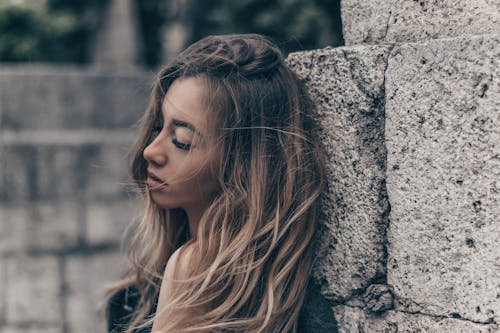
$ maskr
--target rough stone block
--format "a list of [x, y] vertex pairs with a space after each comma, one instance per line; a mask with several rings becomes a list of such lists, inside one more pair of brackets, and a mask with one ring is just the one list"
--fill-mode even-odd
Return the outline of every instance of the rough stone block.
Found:
[[82, 236], [80, 234], [84, 228], [80, 224], [84, 217], [79, 216], [82, 210], [80, 202], [65, 200], [67, 201], [50, 201], [10, 204], [4, 204], [0, 205], [0, 253], [19, 253], [28, 250], [32, 251], [43, 250], [63, 250], [68, 247], [74, 247]]
[[12, 143], [3, 147], [2, 166], [0, 173], [2, 187], [0, 194], [0, 201], [7, 202], [46, 200], [75, 199], [81, 200], [85, 197], [92, 199], [104, 197], [109, 198], [124, 197], [131, 186], [128, 176], [128, 162], [126, 156], [131, 142], [88, 144], [84, 143], [66, 145], [62, 142], [58, 144], [39, 145], [34, 142], [29, 144], [22, 144]]
[[354, 0], [341, 0], [341, 10], [343, 25], [343, 34], [346, 45], [351, 45], [365, 43], [374, 44], [398, 42], [413, 42], [439, 38], [496, 33], [500, 32], [500, 2], [488, 0], [444, 0], [440, 1], [424, 0], [405, 1], [395, 0], [376, 0], [372, 1]]
[[6, 280], [7, 275], [6, 272], [6, 264], [5, 260], [3, 256], [0, 256], [0, 333], [1, 331], [1, 323], [5, 317], [5, 306], [6, 304], [5, 299], [6, 287], [7, 289]]
[[500, 314], [499, 287], [500, 265], [500, 181], [500, 35], [434, 40], [421, 44], [407, 44], [396, 47], [390, 55], [386, 78], [387, 101], [386, 106], [387, 188], [391, 204], [389, 242], [388, 282], [392, 285], [403, 309], [417, 311], [439, 315], [460, 317], [480, 322], [499, 322]]
[[72, 199], [82, 198], [85, 192], [85, 184], [86, 172], [88, 167], [85, 159], [87, 151], [85, 146], [76, 145], [68, 146], [50, 146], [36, 146], [37, 156], [36, 174], [37, 182], [37, 195], [36, 199]]
[[5, 317], [7, 324], [26, 323], [33, 322], [51, 324], [55, 324], [61, 322], [60, 283], [59, 268], [56, 258], [47, 256], [41, 257], [13, 257], [6, 260], [6, 309]]
[[427, 333], [442, 333], [446, 332], [461, 333], [491, 333], [498, 332], [499, 327], [495, 324], [481, 324], [459, 319], [449, 318], [429, 315], [406, 313], [394, 311], [389, 311], [381, 316], [375, 316], [367, 313], [359, 308], [344, 306], [336, 306], [334, 309], [335, 317], [338, 323], [338, 329], [339, 333], [365, 332], [404, 333], [424, 332]]
[[19, 327], [13, 326], [0, 327], [0, 333], [62, 333], [64, 332], [62, 326], [63, 325], [47, 325], [43, 324], [45, 325], [23, 325]]
[[323, 130], [322, 141], [328, 156], [328, 175], [329, 187], [324, 199], [325, 206], [322, 226], [323, 232], [318, 241], [320, 245], [313, 271], [313, 275], [320, 284], [323, 294], [330, 299], [336, 300], [348, 298], [356, 291], [365, 288], [372, 280], [384, 275], [385, 249], [385, 229], [388, 223], [388, 204], [385, 187], [384, 106], [384, 74], [389, 48], [380, 46], [327, 49], [292, 54], [288, 59], [289, 64], [304, 78], [317, 105], [317, 117]]
[[82, 236], [80, 223], [83, 223], [83, 219], [80, 215], [82, 210], [81, 202], [65, 200], [67, 201], [34, 202], [30, 204], [28, 208], [31, 220], [31, 231], [30, 235], [29, 248], [33, 250], [62, 250], [66, 248], [76, 246], [79, 240]]
[[114, 243], [119, 244], [124, 238], [125, 231], [132, 222], [141, 218], [141, 206], [139, 200], [120, 200], [122, 201], [99, 202], [89, 203], [87, 210], [87, 242], [92, 245], [107, 243]]
[[2, 100], [2, 112], [0, 122], [1, 128], [18, 129], [63, 128], [83, 128], [94, 127], [101, 128], [130, 127], [139, 119], [147, 105], [152, 78], [150, 74], [141, 71], [125, 73], [86, 70], [73, 67], [25, 66], [11, 66], [0, 68], [0, 100]]
[[128, 162], [127, 155], [130, 145], [107, 144], [105, 145], [96, 146], [88, 157], [87, 184], [86, 197], [90, 200], [101, 199], [109, 199], [124, 198], [128, 197], [133, 186], [128, 175]]
[[13, 253], [20, 252], [26, 249], [27, 244], [29, 243], [30, 225], [30, 218], [25, 206], [0, 204], [0, 253]]
[[103, 253], [87, 257], [77, 256], [67, 257], [65, 274], [67, 279], [67, 318], [69, 330], [72, 333], [100, 332], [104, 324], [98, 308], [103, 301], [103, 297], [105, 288], [118, 279], [126, 267], [125, 256], [119, 253]]
[[0, 148], [2, 151], [0, 173], [1, 184], [0, 193], [0, 202], [19, 200], [26, 201], [36, 198], [37, 194], [36, 173], [37, 158], [36, 157], [36, 148], [32, 146], [12, 147], [4, 147], [0, 141]]
[[68, 146], [60, 145], [39, 145], [34, 141], [32, 144], [12, 144], [4, 145], [3, 151], [1, 174], [3, 186], [0, 200], [6, 202], [28, 201], [64, 198], [80, 198], [84, 195], [85, 189], [86, 172], [89, 167], [87, 163], [85, 146], [75, 145]]

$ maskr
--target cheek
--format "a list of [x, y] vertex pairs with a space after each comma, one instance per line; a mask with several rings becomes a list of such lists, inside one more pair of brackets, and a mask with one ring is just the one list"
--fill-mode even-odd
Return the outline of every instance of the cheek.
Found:
[[203, 190], [203, 192], [207, 192], [204, 189], [214, 187], [216, 183], [215, 178], [212, 174], [211, 170], [205, 166], [201, 167], [195, 164], [196, 165], [185, 165], [177, 170], [177, 172], [172, 178], [172, 184], [176, 184], [179, 188], [178, 189], [184, 192], [189, 192], [195, 190]]
[[212, 170], [206, 169], [196, 174], [191, 178], [196, 185], [208, 191], [213, 188], [217, 187], [217, 182], [211, 171]]
[[194, 175], [192, 179], [196, 182], [196, 186], [197, 186], [204, 191], [202, 192], [206, 194], [211, 194], [216, 191], [219, 188], [217, 179], [214, 175], [213, 169], [212, 169], [208, 166], [207, 166], [202, 170], [200, 170], [198, 174]]

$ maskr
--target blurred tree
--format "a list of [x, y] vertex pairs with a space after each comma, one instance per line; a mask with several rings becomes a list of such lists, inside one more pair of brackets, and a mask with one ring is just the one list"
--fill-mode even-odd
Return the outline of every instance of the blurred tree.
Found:
[[[163, 29], [170, 22], [185, 24], [190, 36], [185, 41], [188, 44], [210, 34], [246, 33], [258, 33], [270, 36], [277, 41], [286, 53], [290, 52], [344, 44], [342, 33], [340, 14], [340, 0], [159, 0], [135, 0], [139, 32], [143, 45], [141, 58], [143, 64], [153, 67], [164, 61], [162, 54], [162, 43], [166, 40]], [[91, 47], [93, 47], [93, 35], [99, 25], [109, 0], [0, 0], [0, 61], [37, 61], [86, 63], [90, 61]], [[181, 14], [184, 18], [175, 17]]]
[[162, 42], [162, 35], [161, 37], [162, 28], [168, 17], [168, 11], [165, 0], [135, 0], [137, 12], [139, 28], [143, 43], [142, 56], [143, 61], [147, 66], [152, 67], [158, 64], [161, 58]]
[[89, 60], [88, 48], [96, 23], [95, 14], [106, 1], [92, 0], [87, 1], [81, 0], [70, 0], [22, 1], [11, 1], [1, 0], [0, 5], [0, 61], [9, 62], [29, 61], [34, 62], [38, 61], [51, 62], [74, 62], [83, 63]]
[[338, 46], [344, 44], [340, 16], [340, 0], [334, 0], [242, 0], [238, 1], [224, 0], [208, 0], [204, 1], [197, 1], [193, 6], [193, 31], [192, 42], [209, 34], [237, 33], [252, 32], [270, 36], [278, 42], [285, 52], [297, 51], [318, 48], [328, 46]]
[[[271, 37], [276, 40], [286, 53], [296, 51], [319, 48], [327, 46], [337, 46], [344, 45], [340, 11], [340, 0], [242, 0], [236, 1], [225, 0], [136, 0], [138, 10], [141, 33], [145, 42], [144, 57], [148, 66], [156, 66], [162, 59], [161, 51], [162, 35], [162, 27], [170, 21], [184, 21], [191, 33], [185, 44], [189, 44], [205, 36], [213, 34], [244, 33], [260, 33]], [[187, 19], [175, 16], [185, 15], [186, 9], [189, 13]], [[179, 10], [178, 6], [183, 6], [185, 10]]]

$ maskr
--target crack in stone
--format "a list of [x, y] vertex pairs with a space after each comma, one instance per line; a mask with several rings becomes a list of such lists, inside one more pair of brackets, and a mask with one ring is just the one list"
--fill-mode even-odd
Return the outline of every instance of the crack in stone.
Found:
[[[488, 322], [477, 321], [461, 317], [462, 316], [454, 316], [438, 315], [424, 312], [420, 311], [412, 311], [404, 309], [393, 309], [392, 312], [397, 313], [401, 313], [409, 315], [417, 315], [429, 317], [441, 320], [452, 319], [475, 324], [480, 325], [485, 325], [492, 326], [498, 325], [498, 323], [494, 321]], [[376, 318], [380, 318], [377, 314], [367, 313], [366, 308], [358, 305], [351, 305], [339, 304], [332, 307], [333, 308], [337, 306], [342, 306], [354, 309], [358, 309], [362, 310], [366, 314], [371, 315]]]
[[380, 268], [378, 273], [382, 276], [377, 282], [381, 284], [387, 284], [387, 266], [389, 251], [388, 231], [391, 223], [390, 219], [391, 205], [386, 185], [387, 173], [387, 156], [386, 135], [385, 130], [387, 97], [386, 92], [386, 77], [390, 55], [395, 45], [391, 45], [388, 50], [384, 65], [383, 74], [383, 81], [378, 96], [379, 99], [377, 107], [381, 108], [381, 116], [380, 114], [381, 121], [380, 126], [382, 138], [383, 158], [383, 177], [378, 196], [378, 202], [383, 202], [387, 204], [381, 216], [378, 225], [378, 230], [381, 236], [382, 254], [380, 263], [382, 267]]
[[[344, 300], [344, 303], [348, 302], [352, 300], [357, 300], [365, 294], [372, 285], [380, 284], [387, 285], [387, 268], [388, 250], [389, 244], [387, 234], [388, 229], [390, 226], [390, 218], [389, 218], [391, 207], [385, 180], [387, 172], [387, 150], [385, 136], [386, 102], [386, 77], [390, 55], [395, 45], [390, 45], [385, 58], [385, 63], [383, 71], [383, 81], [379, 91], [374, 99], [377, 108], [381, 108], [381, 113], [380, 117], [381, 121], [380, 128], [382, 132], [382, 140], [384, 152], [384, 163], [382, 171], [384, 175], [378, 196], [379, 203], [382, 199], [387, 202], [387, 206], [381, 216], [378, 224], [376, 225], [381, 237], [382, 253], [379, 263], [381, 267], [379, 267], [374, 277], [370, 279], [365, 287], [354, 291], [351, 295]], [[353, 67], [348, 60], [346, 52], [343, 50], [344, 59], [349, 63], [351, 76], [354, 82], [356, 81], [353, 72]], [[362, 92], [367, 96], [371, 95], [366, 91]]]
[[[384, 164], [382, 172], [384, 173], [385, 177], [381, 186], [378, 199], [387, 201], [387, 206], [380, 219], [378, 225], [378, 230], [381, 236], [382, 254], [379, 263], [381, 267], [379, 267], [374, 277], [368, 280], [366, 286], [352, 291], [350, 295], [344, 298], [336, 300], [333, 305], [343, 305], [350, 302], [362, 303], [366, 306], [363, 296], [372, 285], [387, 285], [387, 265], [389, 250], [388, 232], [390, 225], [390, 213], [391, 207], [385, 180], [387, 172], [387, 148], [385, 144], [385, 131], [386, 109], [387, 98], [386, 93], [386, 79], [390, 56], [393, 50], [396, 46], [395, 44], [390, 44], [388, 49], [383, 71], [383, 81], [379, 91], [374, 98], [374, 101], [381, 110], [381, 115], [382, 123], [379, 125], [382, 131], [384, 154]], [[345, 60], [349, 65], [350, 72], [352, 80], [356, 81], [353, 65], [349, 61], [346, 51], [342, 49], [343, 56]], [[366, 96], [372, 95], [364, 89], [359, 89]]]
[[384, 34], [382, 38], [382, 41], [385, 42], [386, 37], [388, 33], [389, 27], [390, 22], [392, 18], [392, 10], [389, 10], [389, 14], [386, 24], [386, 28]]
[[[375, 157], [383, 175], [380, 186], [377, 201], [386, 204], [384, 210], [376, 224], [376, 229], [380, 236], [380, 246], [381, 254], [377, 261], [378, 265], [374, 274], [362, 287], [351, 291], [346, 297], [335, 297], [335, 299], [329, 298], [330, 302], [333, 306], [338, 305], [343, 305], [349, 303], [362, 304], [366, 307], [365, 295], [372, 286], [379, 285], [387, 285], [387, 269], [388, 247], [387, 231], [390, 225], [390, 221], [389, 216], [391, 208], [385, 181], [385, 176], [387, 172], [387, 149], [385, 145], [385, 123], [386, 97], [385, 89], [387, 68], [390, 55], [395, 45], [391, 44], [387, 49], [384, 58], [383, 81], [379, 88], [373, 91], [369, 91], [362, 86], [359, 81], [363, 78], [358, 78], [356, 74], [355, 65], [344, 48], [339, 49], [342, 53], [343, 58], [349, 68], [349, 72], [352, 81], [361, 94], [373, 100], [370, 108], [374, 114], [379, 113], [378, 117], [374, 117], [375, 125], [381, 132], [382, 141], [379, 153], [384, 155], [380, 158]], [[311, 54], [311, 63], [313, 63], [316, 54]], [[382, 312], [388, 310], [388, 308], [379, 311]]]
[[417, 315], [421, 315], [430, 317], [438, 319], [452, 319], [459, 320], [476, 324], [485, 325], [497, 325], [497, 323], [494, 319], [486, 322], [474, 320], [460, 316], [458, 313], [452, 313], [454, 314], [448, 316], [446, 315], [441, 315], [433, 314], [421, 311], [413, 311], [406, 309], [397, 309], [393, 311], [404, 313], [407, 314]]

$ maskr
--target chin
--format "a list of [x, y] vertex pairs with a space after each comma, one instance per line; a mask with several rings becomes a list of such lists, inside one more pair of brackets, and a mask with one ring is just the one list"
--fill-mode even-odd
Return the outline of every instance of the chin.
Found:
[[159, 208], [166, 209], [171, 209], [180, 208], [178, 203], [174, 201], [168, 199], [170, 198], [166, 198], [164, 194], [153, 191], [151, 191], [150, 194], [151, 199]]

